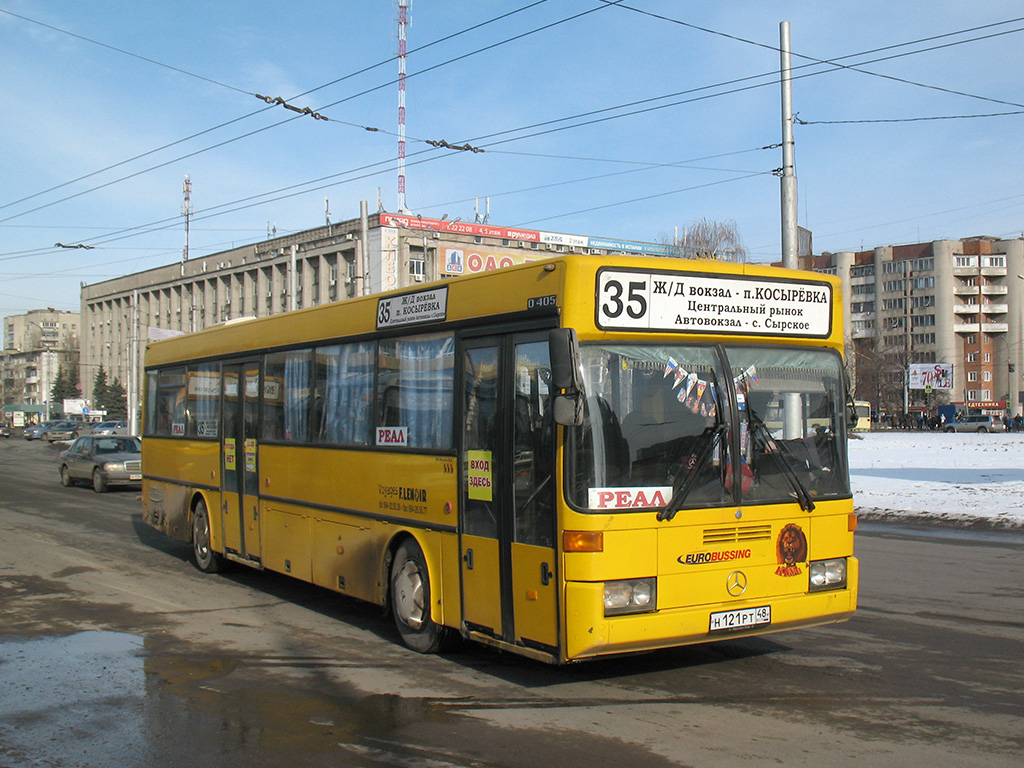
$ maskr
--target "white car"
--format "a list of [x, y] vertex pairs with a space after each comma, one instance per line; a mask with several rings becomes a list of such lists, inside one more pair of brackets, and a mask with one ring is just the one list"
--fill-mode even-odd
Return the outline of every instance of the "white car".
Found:
[[128, 434], [128, 425], [126, 421], [105, 421], [92, 425], [91, 434], [96, 435], [124, 435]]

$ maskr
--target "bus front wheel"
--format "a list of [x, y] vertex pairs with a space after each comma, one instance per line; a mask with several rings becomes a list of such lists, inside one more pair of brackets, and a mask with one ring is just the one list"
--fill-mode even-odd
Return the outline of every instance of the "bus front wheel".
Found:
[[391, 605], [396, 625], [405, 645], [419, 653], [437, 653], [447, 646], [451, 636], [450, 629], [434, 623], [430, 617], [431, 591], [428, 571], [422, 550], [414, 539], [407, 539], [397, 549], [392, 563], [390, 582]]
[[205, 573], [215, 573], [221, 570], [223, 560], [221, 555], [213, 550], [211, 546], [210, 519], [205, 502], [200, 498], [193, 512], [192, 527], [192, 540], [194, 557], [197, 567]]

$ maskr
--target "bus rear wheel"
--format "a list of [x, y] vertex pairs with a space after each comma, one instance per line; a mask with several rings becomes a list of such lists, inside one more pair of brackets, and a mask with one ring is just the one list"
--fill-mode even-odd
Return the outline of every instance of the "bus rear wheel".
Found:
[[205, 502], [200, 498], [193, 512], [192, 525], [192, 539], [194, 559], [199, 570], [205, 573], [215, 573], [221, 570], [223, 562], [222, 556], [211, 548], [210, 520]]
[[404, 643], [411, 649], [421, 653], [436, 653], [448, 647], [452, 638], [451, 630], [435, 623], [430, 617], [431, 595], [429, 576], [422, 549], [414, 539], [407, 539], [396, 550], [391, 569], [390, 584], [391, 607], [395, 622]]

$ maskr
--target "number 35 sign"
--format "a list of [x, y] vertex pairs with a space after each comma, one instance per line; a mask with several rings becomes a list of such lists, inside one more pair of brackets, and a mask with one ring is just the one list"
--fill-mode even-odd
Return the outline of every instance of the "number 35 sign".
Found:
[[596, 324], [606, 330], [636, 330], [826, 338], [831, 331], [833, 294], [832, 285], [826, 281], [755, 278], [739, 275], [671, 272], [659, 273], [608, 269], [598, 272]]

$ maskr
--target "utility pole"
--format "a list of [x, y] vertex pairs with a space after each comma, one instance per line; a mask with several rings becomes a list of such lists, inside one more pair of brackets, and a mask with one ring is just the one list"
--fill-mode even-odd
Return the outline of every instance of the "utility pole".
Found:
[[795, 155], [793, 131], [793, 118], [790, 43], [790, 29], [788, 20], [780, 23], [780, 53], [782, 101], [782, 140], [783, 162], [781, 173], [782, 253], [782, 267], [793, 269], [798, 268], [798, 223], [797, 182], [795, 174]]
[[398, 91], [398, 185], [398, 214], [405, 214], [409, 212], [406, 207], [405, 168], [406, 144], [406, 64], [408, 15], [409, 5], [408, 0], [398, 0], [398, 56], [399, 68]]
[[[789, 22], [785, 21], [780, 23], [780, 74], [782, 93], [783, 164], [781, 178], [782, 246], [782, 267], [792, 269], [798, 269], [797, 192], [797, 183], [795, 175], [791, 73], [790, 40]], [[783, 432], [785, 440], [802, 437], [802, 417], [803, 403], [800, 393], [785, 393], [783, 400]]]

